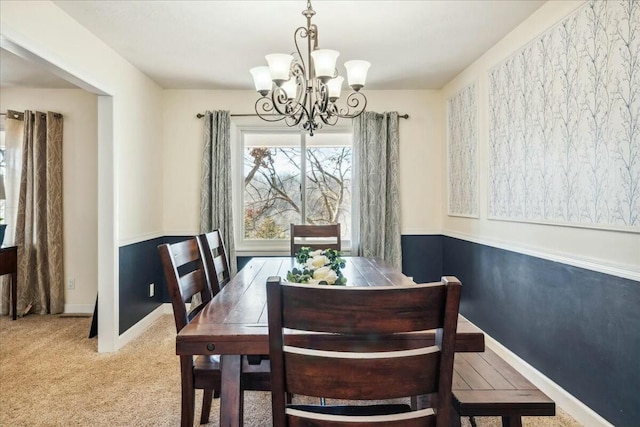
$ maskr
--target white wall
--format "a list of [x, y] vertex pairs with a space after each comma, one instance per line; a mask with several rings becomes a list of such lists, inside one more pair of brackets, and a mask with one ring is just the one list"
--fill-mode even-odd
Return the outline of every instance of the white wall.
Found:
[[162, 90], [152, 81], [54, 4], [48, 1], [3, 1], [0, 5], [0, 31], [3, 36], [57, 67], [113, 96], [114, 136], [116, 158], [118, 238], [122, 244], [143, 239], [148, 235], [161, 233], [162, 224], [161, 204], [162, 114]]
[[[441, 229], [442, 189], [440, 182], [443, 172], [441, 160], [443, 108], [439, 91], [364, 91], [368, 99], [367, 111], [394, 111], [411, 116], [408, 120], [400, 119], [400, 178], [402, 221], [402, 234], [412, 234], [439, 233]], [[201, 170], [203, 121], [196, 118], [196, 114], [209, 110], [229, 110], [233, 113], [254, 113], [254, 104], [259, 95], [253, 91], [226, 91], [164, 90], [164, 145], [165, 149], [164, 166], [164, 230], [167, 235], [183, 235], [197, 233], [199, 226], [199, 191]], [[253, 123], [261, 123], [258, 118]], [[232, 122], [240, 120], [232, 118]]]
[[48, 65], [56, 74], [69, 77], [80, 87], [102, 95], [98, 100], [98, 241], [98, 262], [99, 320], [98, 351], [116, 351], [122, 344], [119, 337], [119, 279], [118, 244], [132, 243], [162, 234], [162, 91], [157, 85], [85, 28], [50, 1], [6, 1], [0, 2], [0, 33], [4, 46], [10, 44], [26, 56], [42, 65]]
[[65, 290], [65, 312], [93, 312], [97, 291], [97, 102], [97, 96], [79, 89], [43, 89], [3, 88], [0, 92], [0, 110], [5, 111], [9, 109], [20, 111], [28, 109], [36, 111], [54, 111], [64, 115], [63, 136], [63, 255], [65, 275], [65, 281], [71, 278], [75, 279], [75, 290]]
[[[523, 23], [488, 51], [443, 88], [442, 95], [443, 103], [460, 89], [474, 81], [478, 82], [479, 123], [478, 132], [478, 152], [480, 219], [471, 219], [447, 216], [445, 199], [443, 213], [445, 234], [461, 237], [480, 242], [547, 256], [564, 262], [636, 279], [640, 278], [640, 234], [553, 225], [548, 225], [491, 220], [487, 220], [488, 202], [487, 178], [488, 174], [488, 70], [512, 54], [552, 26], [585, 2], [579, 1], [549, 1]], [[446, 150], [442, 150], [442, 163], [446, 162]], [[445, 189], [447, 179], [443, 179], [442, 184]]]

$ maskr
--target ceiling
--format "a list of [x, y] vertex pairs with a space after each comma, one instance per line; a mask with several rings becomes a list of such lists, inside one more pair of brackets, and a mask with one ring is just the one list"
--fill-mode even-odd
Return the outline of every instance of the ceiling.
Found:
[[[297, 27], [305, 25], [305, 18], [300, 14], [306, 7], [305, 0], [273, 1], [199, 1], [177, 0], [167, 1], [53, 0], [57, 5], [131, 63], [165, 89], [253, 89], [252, 79], [248, 71], [252, 66], [265, 65], [264, 55], [270, 53], [290, 53], [294, 51], [293, 34]], [[367, 82], [367, 89], [439, 89], [541, 6], [546, 0], [396, 0], [382, 1], [314, 0], [313, 5], [316, 14], [312, 22], [319, 27], [319, 47], [337, 49], [341, 54], [338, 61], [340, 73], [344, 75], [343, 62], [350, 59], [366, 59], [372, 63]], [[17, 76], [11, 68], [25, 65], [13, 62], [5, 67], [3, 51], [2, 83]], [[23, 81], [29, 75], [23, 71]]]
[[30, 61], [22, 58], [4, 49], [0, 49], [0, 87], [20, 87], [57, 89], [64, 88], [77, 88], [76, 86], [57, 76]]

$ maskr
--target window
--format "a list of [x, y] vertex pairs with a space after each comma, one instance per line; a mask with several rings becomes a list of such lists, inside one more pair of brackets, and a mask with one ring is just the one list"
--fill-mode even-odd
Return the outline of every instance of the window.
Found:
[[311, 137], [297, 130], [263, 130], [244, 130], [240, 131], [242, 169], [240, 198], [237, 228], [239, 237], [236, 244], [240, 250], [283, 250], [289, 246], [290, 223], [323, 224], [341, 223], [341, 235], [346, 238], [342, 246], [347, 244], [351, 233], [352, 140], [350, 130], [318, 133]]

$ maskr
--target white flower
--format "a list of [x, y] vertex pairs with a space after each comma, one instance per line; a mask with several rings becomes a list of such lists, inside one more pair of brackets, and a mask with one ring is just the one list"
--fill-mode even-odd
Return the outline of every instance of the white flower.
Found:
[[307, 261], [306, 265], [308, 269], [313, 270], [325, 266], [325, 265], [330, 263], [329, 259], [326, 256], [322, 255], [318, 255], [320, 256], [315, 256], [307, 260]]
[[317, 250], [315, 251], [309, 252], [309, 256], [313, 258], [314, 257], [319, 256], [321, 255], [323, 251], [321, 250]]
[[314, 280], [322, 281], [326, 281], [330, 285], [334, 284], [338, 277], [335, 271], [330, 268], [332, 267], [321, 267], [314, 271], [313, 276]]

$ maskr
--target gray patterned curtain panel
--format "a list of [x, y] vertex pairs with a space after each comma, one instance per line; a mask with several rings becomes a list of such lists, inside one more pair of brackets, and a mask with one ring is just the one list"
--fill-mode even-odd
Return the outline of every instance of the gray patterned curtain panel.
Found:
[[359, 219], [355, 221], [354, 228], [357, 233], [354, 237], [354, 253], [360, 256], [379, 257], [389, 262], [395, 267], [400, 269], [402, 265], [401, 250], [400, 206], [398, 177], [399, 153], [398, 112], [383, 113], [365, 112], [354, 120], [354, 149], [358, 171], [356, 172], [358, 187], [355, 191], [355, 199], [358, 204]]
[[[62, 156], [63, 118], [61, 114], [36, 112], [26, 110], [24, 114], [22, 145], [22, 163], [17, 215], [15, 227], [15, 243], [18, 247], [18, 259], [17, 310], [19, 314], [28, 311], [41, 314], [50, 314], [62, 313], [64, 309], [63, 231], [62, 189]], [[8, 312], [8, 291], [5, 286], [2, 300], [3, 312]]]
[[204, 149], [202, 163], [201, 198], [200, 211], [200, 232], [205, 233], [219, 229], [225, 242], [230, 270], [232, 275], [236, 273], [237, 268], [233, 227], [232, 200], [231, 169], [230, 124], [230, 111], [206, 111], [204, 121]]

